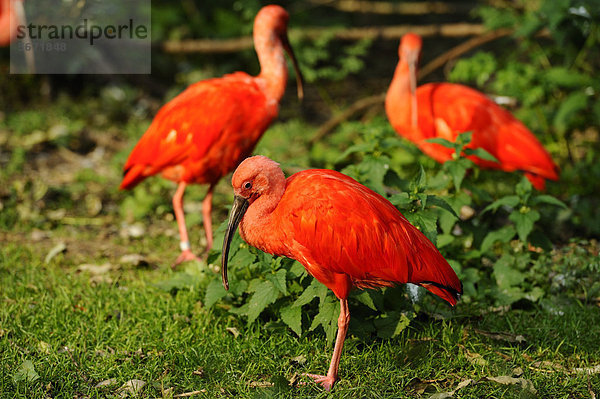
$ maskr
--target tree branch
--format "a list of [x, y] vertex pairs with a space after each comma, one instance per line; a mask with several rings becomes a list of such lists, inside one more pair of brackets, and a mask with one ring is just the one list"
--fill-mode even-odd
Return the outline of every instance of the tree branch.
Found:
[[[483, 24], [455, 23], [454, 24], [410, 25], [386, 26], [380, 27], [346, 28], [318, 28], [290, 29], [289, 35], [292, 40], [300, 40], [305, 39], [314, 40], [324, 35], [332, 35], [334, 39], [340, 40], [383, 39], [399, 39], [408, 32], [413, 32], [424, 37], [438, 36], [447, 37], [462, 37], [482, 34], [484, 30]], [[165, 41], [160, 45], [165, 53], [226, 53], [242, 51], [253, 47], [253, 41], [251, 37], [242, 37], [233, 39], [205, 39], [174, 41]]]
[[421, 15], [426, 14], [442, 14], [467, 13], [474, 7], [466, 3], [432, 2], [408, 2], [396, 3], [380, 1], [337, 0], [309, 0], [315, 5], [331, 7], [346, 12], [353, 12], [379, 14]]

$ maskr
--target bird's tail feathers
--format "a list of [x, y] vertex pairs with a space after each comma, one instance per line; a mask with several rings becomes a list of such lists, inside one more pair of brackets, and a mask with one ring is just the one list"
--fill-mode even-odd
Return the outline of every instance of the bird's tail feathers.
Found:
[[443, 286], [433, 282], [422, 282], [417, 284], [425, 288], [434, 294], [445, 300], [453, 306], [456, 304], [462, 292], [462, 282], [460, 292], [451, 287], [447, 286]]
[[119, 188], [123, 190], [126, 189], [130, 189], [134, 187], [148, 176], [147, 169], [147, 165], [135, 164], [128, 168], [124, 172], [124, 176]]

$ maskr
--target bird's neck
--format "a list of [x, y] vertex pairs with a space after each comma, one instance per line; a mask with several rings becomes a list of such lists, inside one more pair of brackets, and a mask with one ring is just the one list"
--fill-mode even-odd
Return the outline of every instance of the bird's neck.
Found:
[[284, 54], [284, 49], [280, 39], [274, 32], [263, 30], [259, 28], [254, 31], [254, 42], [260, 65], [261, 71], [257, 78], [257, 83], [259, 84], [270, 100], [279, 102], [284, 93], [288, 76], [288, 72]]
[[401, 60], [397, 66], [391, 83], [386, 95], [385, 106], [388, 118], [393, 127], [397, 129], [398, 126], [417, 128], [416, 123], [416, 107], [412, 107], [416, 102], [411, 92], [410, 83], [410, 75], [408, 62]]

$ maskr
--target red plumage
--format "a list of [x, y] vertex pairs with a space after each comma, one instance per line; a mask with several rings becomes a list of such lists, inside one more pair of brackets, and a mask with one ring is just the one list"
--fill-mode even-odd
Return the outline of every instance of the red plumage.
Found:
[[[537, 189], [545, 189], [545, 179], [558, 180], [558, 168], [549, 154], [535, 136], [517, 119], [482, 93], [462, 85], [447, 83], [432, 83], [421, 86], [413, 92], [416, 85], [416, 66], [421, 48], [421, 38], [414, 34], [408, 34], [403, 37], [399, 48], [400, 60], [386, 97], [386, 111], [390, 122], [398, 134], [415, 143], [423, 152], [441, 163], [451, 159], [454, 151], [439, 144], [424, 142], [431, 138], [441, 138], [454, 142], [459, 133], [472, 131], [472, 140], [468, 148], [482, 148], [495, 157], [499, 162], [488, 161], [475, 156], [468, 156], [472, 161], [482, 167], [499, 169], [509, 172], [521, 170]], [[416, 111], [412, 108], [416, 105]]]
[[349, 177], [336, 171], [318, 169], [299, 172], [286, 179], [277, 163], [265, 157], [255, 156], [242, 162], [233, 174], [232, 183], [236, 198], [230, 216], [228, 229], [224, 240], [223, 261], [223, 280], [227, 288], [227, 259], [229, 244], [239, 222], [241, 237], [251, 245], [271, 254], [285, 256], [298, 260], [310, 274], [333, 291], [340, 300], [341, 308], [335, 350], [327, 376], [314, 376], [328, 390], [336, 380], [340, 356], [349, 320], [347, 298], [351, 288], [370, 288], [405, 283], [419, 284], [454, 306], [462, 290], [462, 284], [451, 267], [431, 242], [400, 213], [388, 200]]
[[125, 174], [120, 189], [130, 189], [149, 176], [157, 174], [180, 184], [173, 198], [173, 205], [180, 232], [182, 252], [174, 264], [197, 258], [190, 249], [183, 211], [182, 197], [187, 184], [205, 183], [210, 185], [202, 205], [208, 252], [212, 246], [211, 200], [213, 188], [220, 178], [231, 171], [246, 157], [250, 155], [261, 136], [278, 113], [279, 102], [284, 93], [288, 74], [283, 52], [288, 52], [295, 68], [298, 80], [299, 96], [301, 96], [301, 79], [293, 52], [287, 39], [287, 24], [289, 17], [286, 11], [278, 5], [264, 6], [256, 16], [253, 35], [256, 49], [261, 67], [261, 72], [256, 78], [240, 71], [223, 77], [202, 81], [192, 85], [160, 109], [151, 125], [132, 151], [124, 167]]
[[15, 37], [17, 33], [16, 27], [19, 23], [19, 19], [17, 13], [17, 6], [22, 8], [21, 0], [0, 0], [0, 46], [8, 46]]

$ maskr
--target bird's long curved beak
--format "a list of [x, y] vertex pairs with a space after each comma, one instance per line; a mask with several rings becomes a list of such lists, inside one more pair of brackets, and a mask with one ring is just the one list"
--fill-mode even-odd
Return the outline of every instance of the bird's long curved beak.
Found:
[[417, 83], [417, 60], [418, 54], [411, 55], [408, 61], [409, 73], [410, 84], [411, 98], [411, 118], [412, 126], [416, 128], [418, 123], [418, 115], [416, 91]]
[[221, 271], [222, 273], [222, 283], [226, 291], [229, 287], [227, 275], [227, 267], [229, 250], [232, 239], [243, 216], [248, 208], [249, 204], [248, 200], [239, 196], [235, 196], [231, 211], [229, 216], [228, 225], [223, 242]]
[[282, 36], [282, 44], [285, 50], [288, 54], [292, 62], [295, 71], [297, 86], [297, 93], [299, 100], [302, 100], [304, 95], [303, 84], [303, 78], [296, 59], [295, 55], [287, 37], [288, 36]]

